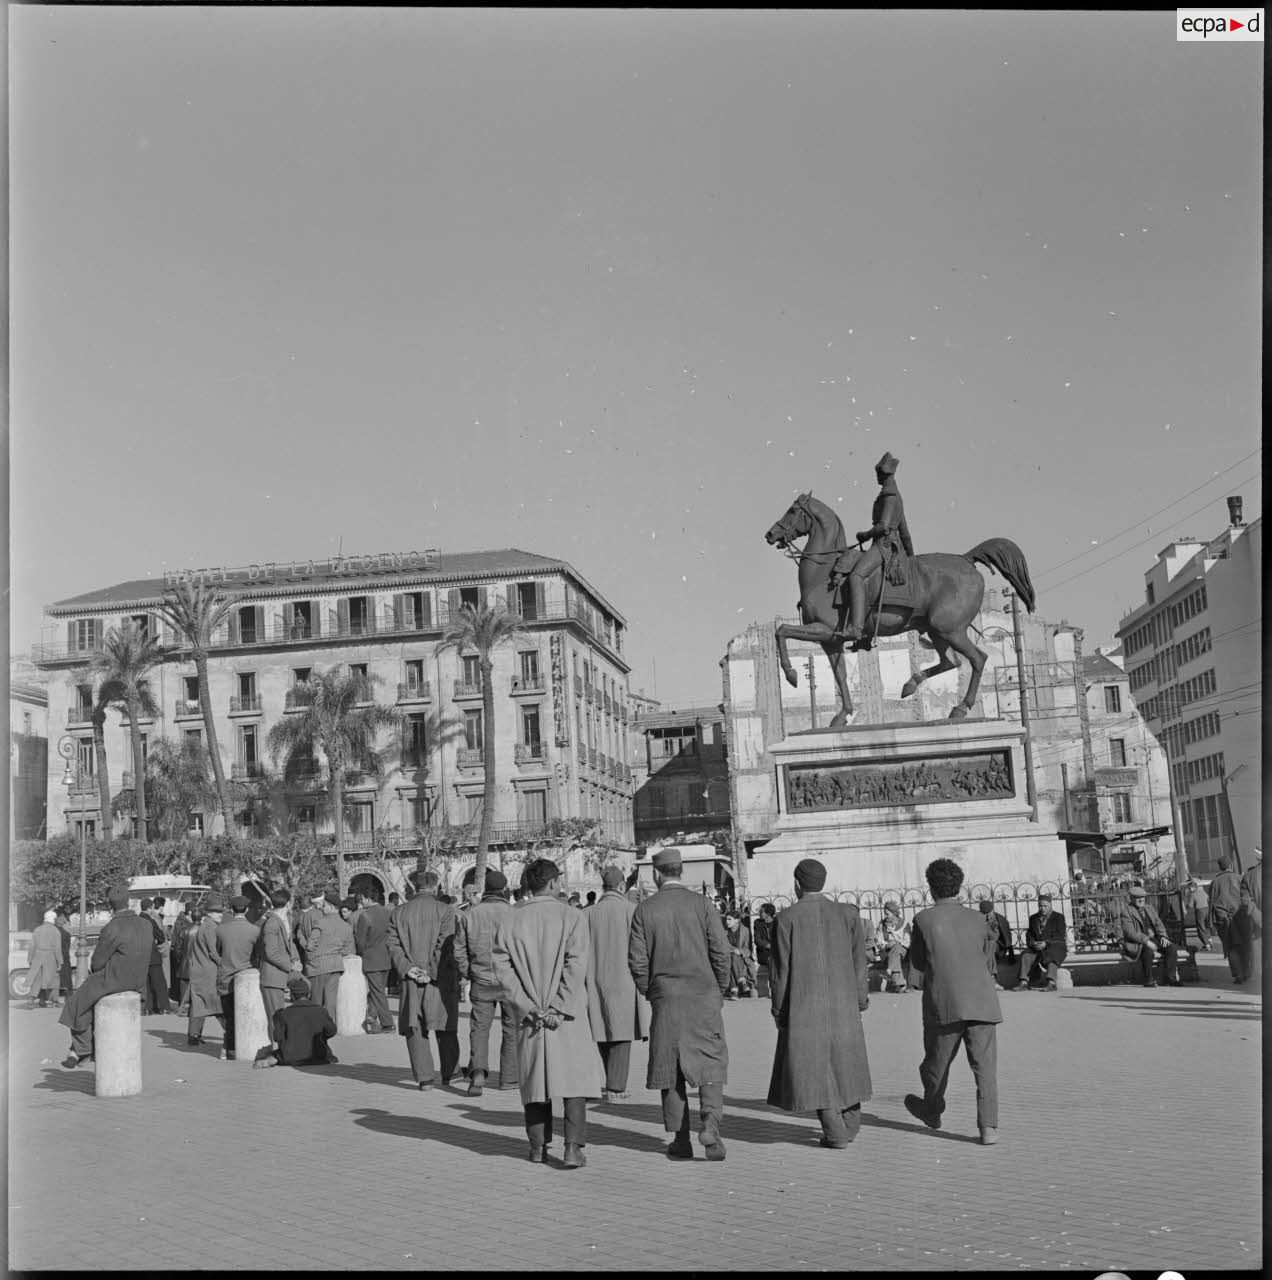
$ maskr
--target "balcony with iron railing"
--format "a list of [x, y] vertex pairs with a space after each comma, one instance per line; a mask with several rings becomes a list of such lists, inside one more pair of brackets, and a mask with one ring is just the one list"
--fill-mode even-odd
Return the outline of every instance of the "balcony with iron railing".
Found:
[[294, 687], [285, 691], [284, 704], [284, 713], [302, 712], [310, 705], [309, 701], [302, 701], [298, 693], [298, 689]]
[[427, 702], [431, 701], [431, 683], [427, 681], [418, 681], [414, 682], [397, 683], [397, 700], [399, 704], [404, 703]]
[[202, 718], [202, 708], [200, 700], [176, 699], [174, 706], [174, 715], [176, 719], [195, 718]]
[[262, 699], [259, 693], [253, 694], [235, 695], [230, 698], [229, 715], [256, 714], [262, 712]]
[[84, 727], [91, 724], [91, 710], [88, 706], [80, 704], [68, 706], [66, 723], [68, 727]]
[[575, 675], [573, 678], [576, 698], [581, 700], [584, 696], [584, 683], [580, 675]]
[[584, 697], [588, 704], [594, 704], [596, 700], [596, 688], [591, 682], [584, 682]]
[[542, 742], [528, 744], [520, 743], [514, 745], [514, 762], [519, 764], [543, 763], [547, 758], [547, 752], [546, 745]]
[[345, 774], [344, 783], [345, 791], [377, 788], [379, 780], [375, 774], [367, 771], [359, 770], [347, 770]]
[[455, 680], [453, 696], [455, 700], [481, 699], [483, 691], [482, 685], [479, 681], [475, 683], [470, 683], [460, 680]]
[[613, 716], [613, 703], [609, 694], [603, 694], [603, 703], [605, 714]]
[[457, 752], [457, 764], [459, 768], [479, 769], [484, 767], [484, 753], [482, 749], [460, 748]]
[[523, 675], [512, 677], [511, 686], [511, 694], [514, 696], [528, 694], [541, 694], [545, 692], [546, 686], [543, 676], [539, 674], [529, 676]]
[[261, 780], [265, 777], [265, 770], [263, 762], [255, 761], [251, 762], [236, 762], [232, 764], [231, 781], [242, 783]]
[[588, 748], [588, 761], [589, 767], [595, 770], [598, 768], [598, 754], [597, 750], [593, 748]]

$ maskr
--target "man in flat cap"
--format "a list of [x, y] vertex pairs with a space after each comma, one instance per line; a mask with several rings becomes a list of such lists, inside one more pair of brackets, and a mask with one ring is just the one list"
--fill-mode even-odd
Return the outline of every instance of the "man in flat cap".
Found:
[[364, 1029], [369, 1035], [395, 1030], [388, 1002], [387, 981], [391, 966], [388, 944], [388, 935], [391, 912], [379, 903], [365, 890], [359, 898], [360, 907], [353, 927], [356, 952], [361, 957], [368, 990], [368, 1010]]
[[270, 898], [272, 909], [261, 922], [260, 963], [260, 989], [266, 1015], [266, 1026], [272, 1030], [275, 1013], [285, 1006], [285, 993], [291, 980], [301, 974], [302, 965], [292, 934], [290, 915], [291, 897], [285, 889], [274, 890]]
[[454, 957], [454, 935], [457, 923], [455, 910], [438, 899], [440, 875], [429, 869], [420, 874], [418, 891], [391, 916], [388, 941], [391, 960], [402, 981], [399, 1015], [399, 1033], [405, 1037], [413, 1077], [419, 1090], [429, 1089], [434, 1081], [434, 1067], [428, 1039], [430, 1032], [436, 1035], [441, 1083], [445, 1087], [458, 1069], [460, 1052], [458, 1038], [459, 976]]
[[153, 940], [150, 922], [130, 910], [128, 888], [120, 887], [110, 890], [108, 900], [113, 914], [102, 930], [90, 961], [90, 974], [83, 984], [71, 993], [58, 1020], [72, 1033], [70, 1051], [62, 1066], [72, 1068], [94, 1056], [93, 1010], [97, 1002], [107, 995], [136, 991], [143, 1000]]
[[[840, 635], [862, 648], [869, 646], [870, 637], [865, 634], [866, 613], [871, 600], [866, 596], [871, 577], [879, 570], [886, 574], [890, 582], [903, 583], [907, 580], [906, 559], [914, 554], [901, 497], [894, 478], [899, 461], [886, 451], [875, 467], [876, 481], [881, 487], [873, 505], [871, 527], [855, 534], [855, 544], [842, 552], [832, 567], [829, 583], [833, 589], [840, 580], [846, 580], [849, 598], [849, 620]], [[868, 541], [872, 544], [869, 550], [863, 550], [861, 545]]]
[[1067, 957], [1066, 923], [1063, 914], [1053, 911], [1053, 895], [1044, 889], [1039, 894], [1039, 910], [1030, 915], [1022, 952], [1017, 990], [1027, 990], [1031, 987], [1053, 991], [1057, 989], [1057, 971]]
[[998, 997], [985, 963], [985, 925], [981, 913], [964, 908], [958, 896], [965, 876], [960, 866], [948, 858], [939, 858], [928, 864], [925, 873], [934, 905], [917, 913], [911, 926], [910, 965], [925, 975], [922, 998], [924, 1057], [918, 1071], [925, 1091], [922, 1097], [909, 1093], [904, 1100], [905, 1108], [931, 1130], [940, 1128], [950, 1067], [960, 1045], [964, 1046], [976, 1085], [977, 1123], [982, 1146], [997, 1143], [998, 1110], [996, 1026], [1003, 1020]]
[[531, 1162], [544, 1163], [553, 1128], [552, 1098], [561, 1098], [564, 1106], [564, 1168], [575, 1169], [586, 1165], [586, 1101], [600, 1097], [602, 1087], [601, 1066], [589, 1025], [586, 983], [589, 944], [588, 923], [583, 912], [558, 899], [561, 870], [549, 859], [535, 859], [523, 870], [522, 884], [533, 894], [525, 908], [505, 912], [498, 923], [491, 952], [501, 999], [511, 1008], [516, 1022], [519, 1081]]
[[1217, 859], [1219, 870], [1212, 879], [1209, 888], [1210, 918], [1211, 926], [1219, 938], [1234, 984], [1241, 985], [1250, 977], [1245, 968], [1240, 925], [1238, 919], [1241, 903], [1241, 881], [1232, 867], [1230, 857], [1222, 855]]
[[232, 1028], [224, 1028], [224, 1009], [218, 990], [220, 955], [217, 933], [228, 907], [224, 895], [213, 893], [204, 901], [204, 917], [187, 937], [187, 952], [189, 964], [189, 1000], [188, 1045], [202, 1045], [205, 1016], [212, 1015], [222, 1022], [224, 1030], [223, 1051], [228, 1051], [233, 1033]]
[[323, 899], [321, 911], [310, 914], [299, 940], [305, 956], [303, 975], [309, 980], [314, 1001], [336, 1018], [339, 982], [344, 970], [344, 957], [356, 953], [353, 931], [340, 913], [342, 901], [336, 893], [327, 893]]
[[310, 1000], [311, 986], [301, 975], [293, 975], [286, 985], [292, 1002], [275, 1012], [271, 1024], [271, 1031], [276, 1047], [274, 1053], [258, 1059], [253, 1068], [265, 1068], [280, 1065], [300, 1066], [333, 1064], [338, 1061], [326, 1042], [338, 1033], [336, 1024], [330, 1013]]
[[501, 1000], [493, 964], [492, 951], [495, 934], [500, 923], [512, 910], [507, 894], [507, 879], [503, 873], [492, 868], [485, 872], [484, 893], [468, 910], [459, 912], [454, 941], [454, 956], [459, 975], [470, 983], [470, 1044], [468, 1097], [482, 1096], [489, 1068], [489, 1043], [496, 1007], [500, 1014], [501, 1032], [499, 1078], [501, 1090], [516, 1087], [519, 1079], [517, 1052], [517, 1020], [511, 1006]]
[[1146, 892], [1142, 886], [1132, 885], [1128, 891], [1130, 900], [1122, 908], [1120, 920], [1122, 954], [1128, 959], [1139, 964], [1144, 987], [1158, 986], [1154, 971], [1158, 955], [1162, 958], [1165, 981], [1171, 986], [1183, 985], [1178, 977], [1176, 947], [1158, 913], [1148, 901]]
[[588, 1010], [592, 1036], [597, 1042], [605, 1072], [602, 1101], [616, 1101], [628, 1098], [627, 1086], [632, 1042], [649, 1038], [649, 1005], [637, 990], [628, 963], [631, 919], [637, 907], [623, 893], [624, 875], [620, 868], [610, 865], [601, 870], [602, 896], [587, 911], [589, 929]]
[[861, 1103], [871, 1097], [871, 1081], [861, 1013], [869, 1007], [868, 958], [858, 908], [831, 900], [822, 893], [828, 873], [821, 861], [809, 858], [798, 863], [794, 871], [796, 903], [778, 914], [772, 933], [769, 966], [772, 1014], [778, 1034], [767, 1102], [787, 1112], [816, 1111], [822, 1130], [821, 1146], [842, 1150], [855, 1139], [861, 1127]]
[[682, 865], [680, 851], [666, 848], [652, 857], [653, 875], [659, 891], [640, 902], [632, 916], [628, 964], [638, 990], [649, 999], [652, 1010], [647, 1087], [661, 1089], [664, 1129], [674, 1137], [666, 1152], [670, 1159], [692, 1159], [686, 1086], [699, 1087], [701, 1122], [699, 1138], [708, 1160], [723, 1161], [726, 1152], [720, 1134], [728, 1060], [722, 1015], [723, 997], [730, 980], [730, 950], [719, 913], [706, 897], [687, 888], [681, 879]]
[[222, 920], [215, 933], [218, 956], [216, 990], [221, 1004], [225, 1033], [222, 1057], [232, 1060], [235, 1055], [234, 978], [236, 974], [254, 967], [254, 957], [260, 929], [245, 918], [250, 902], [244, 895], [237, 895], [229, 899], [230, 915]]

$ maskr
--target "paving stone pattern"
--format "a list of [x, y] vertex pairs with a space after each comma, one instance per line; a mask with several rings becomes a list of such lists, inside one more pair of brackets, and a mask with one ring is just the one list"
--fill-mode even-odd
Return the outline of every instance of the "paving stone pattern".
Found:
[[1070, 994], [1006, 993], [999, 1041], [1001, 1124], [998, 1146], [977, 1144], [971, 1075], [961, 1055], [953, 1067], [943, 1130], [930, 1133], [904, 1112], [902, 1097], [919, 1088], [920, 996], [874, 994], [866, 1019], [874, 1089], [858, 1140], [843, 1152], [820, 1148], [815, 1118], [772, 1111], [764, 1102], [775, 1034], [765, 999], [725, 1005], [731, 1064], [726, 1100], [725, 1163], [667, 1161], [657, 1093], [644, 1090], [645, 1047], [634, 1052], [630, 1102], [589, 1107], [588, 1167], [562, 1170], [560, 1132], [550, 1149], [559, 1162], [530, 1166], [518, 1093], [492, 1090], [472, 1101], [458, 1088], [416, 1091], [398, 1035], [338, 1039], [336, 1067], [261, 1071], [217, 1059], [218, 1042], [189, 1049], [182, 1019], [162, 1015], [143, 1019], [144, 1095], [131, 1099], [95, 1099], [91, 1068], [61, 1069], [68, 1038], [52, 1011], [9, 1008], [10, 1268], [646, 1270], [1166, 1270], [1262, 1268], [1261, 999], [1224, 983], [1226, 969], [1208, 958], [1201, 984], [1180, 989], [1090, 988]]

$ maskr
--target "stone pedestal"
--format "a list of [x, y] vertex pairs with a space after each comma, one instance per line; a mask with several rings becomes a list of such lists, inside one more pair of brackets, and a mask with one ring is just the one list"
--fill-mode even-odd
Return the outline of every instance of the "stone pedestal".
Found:
[[1029, 882], [1064, 883], [1068, 876], [1065, 849], [1055, 830], [1032, 823], [1026, 795], [1023, 727], [1004, 721], [960, 720], [858, 726], [793, 734], [769, 749], [776, 761], [778, 802], [777, 835], [748, 861], [749, 896], [755, 900], [793, 894], [793, 868], [803, 857], [816, 857], [828, 867], [827, 891], [924, 888], [924, 868], [936, 857], [950, 857], [964, 869], [966, 886]]
[[340, 978], [337, 999], [337, 1035], [342, 1036], [365, 1035], [364, 1025], [367, 1015], [367, 986], [360, 957], [347, 955], [344, 959], [344, 971]]
[[270, 1046], [272, 1042], [266, 1020], [265, 1008], [260, 991], [259, 972], [253, 968], [237, 973], [233, 980], [234, 1003], [235, 1057], [237, 1061], [253, 1063], [262, 1050]]
[[139, 1095], [142, 1091], [141, 1048], [141, 995], [135, 991], [104, 996], [94, 1007], [94, 1058], [95, 1094], [99, 1097], [123, 1097]]

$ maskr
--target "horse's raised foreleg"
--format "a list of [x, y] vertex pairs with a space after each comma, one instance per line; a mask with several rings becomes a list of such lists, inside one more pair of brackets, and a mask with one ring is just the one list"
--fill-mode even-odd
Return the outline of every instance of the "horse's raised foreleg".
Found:
[[848, 687], [844, 654], [844, 644], [841, 639], [831, 642], [823, 642], [823, 648], [829, 659], [841, 703], [840, 710], [832, 720], [829, 727], [835, 729], [844, 727], [853, 713], [853, 705]]
[[928, 631], [928, 637], [938, 656], [938, 662], [931, 667], [921, 670], [910, 678], [901, 690], [901, 698], [910, 697], [924, 682], [947, 671], [956, 670], [959, 664], [956, 657], [951, 656], [947, 639], [934, 631]]
[[797, 629], [785, 624], [781, 624], [776, 627], [775, 632], [779, 663], [786, 678], [793, 687], [798, 687], [798, 677], [790, 661], [786, 644], [788, 633]]
[[942, 637], [952, 649], [967, 659], [971, 666], [972, 673], [967, 692], [961, 702], [952, 709], [949, 718], [964, 718], [977, 698], [984, 667], [987, 661], [987, 654], [973, 643], [965, 627], [959, 632], [947, 634]]

